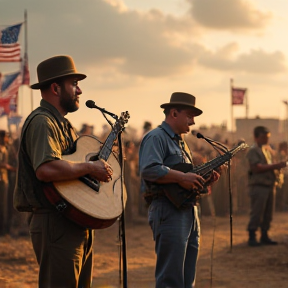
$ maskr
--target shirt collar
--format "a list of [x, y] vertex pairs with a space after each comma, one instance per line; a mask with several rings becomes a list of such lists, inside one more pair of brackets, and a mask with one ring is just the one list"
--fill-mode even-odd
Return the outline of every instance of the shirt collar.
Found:
[[43, 99], [41, 99], [40, 104], [40, 106], [47, 109], [56, 117], [57, 117], [57, 118], [61, 123], [65, 122], [64, 123], [66, 122], [65, 116], [64, 118], [57, 109], [51, 104], [45, 100]]
[[[174, 136], [178, 135], [175, 133], [167, 122], [163, 121], [161, 125], [161, 126], [172, 139], [176, 137]], [[178, 136], [179, 138], [179, 135]]]

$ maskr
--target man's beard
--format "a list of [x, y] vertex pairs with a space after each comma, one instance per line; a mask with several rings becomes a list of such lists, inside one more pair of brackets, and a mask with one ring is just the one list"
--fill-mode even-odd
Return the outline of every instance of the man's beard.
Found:
[[63, 86], [62, 90], [63, 92], [60, 98], [60, 104], [63, 109], [68, 113], [74, 112], [78, 110], [79, 108], [77, 104], [77, 95], [74, 95], [73, 97], [68, 93], [67, 92]]

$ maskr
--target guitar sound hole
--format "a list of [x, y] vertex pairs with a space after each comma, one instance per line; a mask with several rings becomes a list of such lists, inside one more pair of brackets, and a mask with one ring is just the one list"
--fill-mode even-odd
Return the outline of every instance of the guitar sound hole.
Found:
[[99, 157], [98, 153], [97, 155], [91, 156], [89, 159], [89, 161], [95, 161], [99, 160], [99, 159], [98, 155]]
[[79, 180], [81, 181], [92, 189], [97, 192], [99, 192], [100, 186], [99, 181], [96, 180], [88, 176], [82, 176], [84, 177], [80, 177]]

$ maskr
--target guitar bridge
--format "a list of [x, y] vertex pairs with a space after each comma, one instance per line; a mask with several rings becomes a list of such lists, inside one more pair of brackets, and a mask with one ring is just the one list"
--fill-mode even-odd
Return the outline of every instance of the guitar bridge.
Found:
[[99, 181], [96, 180], [88, 176], [82, 176], [84, 177], [80, 177], [79, 180], [88, 186], [92, 189], [97, 192], [99, 192], [100, 186]]

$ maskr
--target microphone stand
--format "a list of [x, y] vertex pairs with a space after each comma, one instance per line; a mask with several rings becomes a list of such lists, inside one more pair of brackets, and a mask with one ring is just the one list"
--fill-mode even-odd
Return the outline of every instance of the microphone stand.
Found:
[[[119, 159], [119, 163], [121, 171], [121, 195], [122, 209], [122, 213], [119, 218], [119, 234], [120, 248], [119, 255], [120, 253], [119, 260], [119, 281], [121, 285], [121, 279], [123, 284], [123, 288], [127, 288], [127, 268], [126, 245], [125, 221], [124, 205], [123, 192], [124, 178], [123, 180], [124, 175], [123, 170], [124, 172], [123, 165], [124, 165], [122, 149], [122, 142], [121, 133], [119, 133], [117, 137], [118, 139]], [[118, 120], [118, 116], [106, 110], [95, 105], [95, 104], [91, 107], [87, 106], [90, 108], [95, 108], [101, 111], [104, 117], [111, 127], [113, 126], [112, 124], [106, 116], [105, 114], [107, 114], [114, 118], [116, 120]], [[121, 273], [121, 268], [123, 268], [122, 272], [122, 276]], [[122, 264], [121, 262], [122, 259]]]
[[[122, 211], [123, 211], [119, 219], [119, 229], [120, 249], [120, 253], [119, 274], [120, 284], [121, 282], [121, 257], [122, 259], [122, 278], [123, 288], [127, 288], [127, 266], [126, 247], [126, 243], [125, 222], [125, 211], [123, 195], [124, 193], [123, 189], [124, 181], [123, 176], [124, 178], [124, 171], [123, 167], [124, 165], [122, 149], [122, 144], [121, 133], [118, 134], [119, 156], [119, 162], [121, 169], [121, 189]], [[120, 256], [123, 254], [123, 257]]]
[[[233, 215], [232, 210], [233, 212], [232, 199], [231, 179], [231, 158], [228, 162], [228, 176], [229, 204], [229, 208], [230, 228], [230, 251], [232, 254], [233, 238]], [[203, 136], [202, 134], [198, 133], [196, 137], [198, 138], [202, 138], [203, 139], [208, 143], [221, 155], [220, 151], [224, 153], [226, 153], [228, 152], [228, 148], [226, 146], [219, 142]]]
[[229, 208], [230, 228], [230, 253], [232, 253], [233, 239], [233, 224], [232, 226], [233, 220], [233, 216], [232, 211], [233, 207], [232, 198], [231, 179], [231, 158], [228, 163], [228, 178], [229, 196]]
[[101, 111], [107, 121], [109, 122], [104, 114], [105, 113], [109, 115], [116, 120], [118, 119], [118, 116], [115, 114], [106, 110], [104, 109], [106, 108], [101, 108], [95, 105], [95, 108]]

